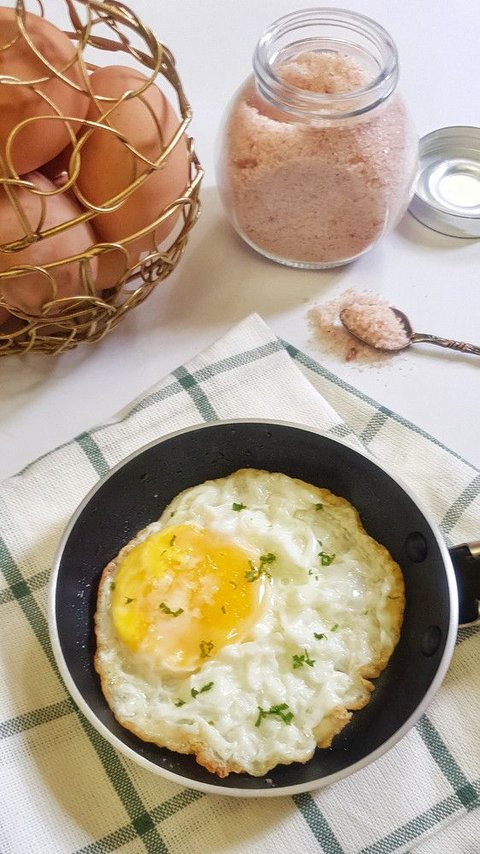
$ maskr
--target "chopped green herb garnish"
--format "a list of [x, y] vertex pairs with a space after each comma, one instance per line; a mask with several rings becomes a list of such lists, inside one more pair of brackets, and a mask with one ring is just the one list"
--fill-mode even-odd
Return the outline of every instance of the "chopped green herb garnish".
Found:
[[262, 574], [266, 575], [271, 579], [271, 575], [265, 567], [276, 560], [276, 555], [272, 553], [268, 553], [260, 556], [257, 568], [251, 560], [248, 561], [250, 568], [245, 574], [245, 578], [250, 582], [258, 580]]
[[232, 506], [232, 510], [238, 512], [239, 512], [244, 509], [247, 509], [247, 505], [240, 503], [233, 502]]
[[335, 554], [329, 554], [322, 550], [319, 554], [318, 556], [320, 557], [322, 566], [328, 566], [333, 562], [335, 558]]
[[170, 518], [174, 516], [176, 511], [171, 511], [170, 516]]
[[325, 639], [326, 637], [326, 633], [314, 633], [314, 637], [318, 640]]
[[315, 664], [315, 660], [312, 660], [309, 656], [308, 651], [305, 649], [303, 654], [299, 655], [293, 655], [293, 668], [296, 669], [301, 667], [305, 664], [311, 667]]
[[134, 598], [126, 597], [125, 602], [125, 604], [129, 604], [135, 600]]
[[255, 723], [255, 727], [259, 727], [263, 719], [268, 716], [275, 716], [281, 718], [285, 724], [289, 724], [295, 715], [289, 710], [289, 706], [285, 703], [279, 705], [270, 707], [270, 709], [263, 709], [258, 707], [259, 714]]
[[214, 646], [213, 642], [209, 641], [208, 642], [204, 641], [200, 641], [200, 648], [201, 658], [208, 658], [214, 647]]
[[252, 582], [258, 580], [262, 572], [261, 566], [255, 567], [254, 562], [250, 560], [248, 561], [250, 568], [245, 574], [246, 581]]
[[215, 722], [213, 721], [208, 721], [208, 723], [210, 726], [214, 726], [215, 724]]
[[179, 698], [175, 703], [174, 705], [177, 707], [180, 707], [184, 705], [186, 701], [182, 699]]
[[333, 632], [337, 631], [339, 627], [339, 626], [338, 622], [331, 627], [330, 631]]
[[176, 539], [176, 535], [174, 534], [171, 539], [169, 543], [169, 545], [171, 548], [174, 544]]
[[323, 503], [319, 503], [321, 502], [315, 504], [315, 510], [317, 511], [323, 509]]
[[221, 608], [222, 613], [225, 614], [226, 614], [226, 610], [225, 605], [222, 605]]
[[213, 680], [212, 682], [205, 684], [202, 688], [198, 689], [192, 688], [191, 691], [191, 695], [194, 699], [195, 698], [200, 694], [209, 691], [213, 687], [214, 683]]
[[110, 590], [113, 592], [115, 590], [116, 584], [113, 580], [111, 583], [110, 581]]
[[184, 608], [179, 608], [174, 611], [164, 602], [160, 602], [159, 609], [164, 613], [168, 615], [170, 615], [174, 617], [177, 617], [184, 612]]

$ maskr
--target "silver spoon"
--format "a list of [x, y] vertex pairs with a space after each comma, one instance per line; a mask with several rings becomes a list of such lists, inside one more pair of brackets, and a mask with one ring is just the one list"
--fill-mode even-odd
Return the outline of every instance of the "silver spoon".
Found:
[[[384, 345], [380, 346], [368, 338], [368, 335], [361, 336], [353, 330], [349, 322], [348, 315], [349, 309], [345, 308], [340, 313], [340, 320], [350, 334], [358, 340], [378, 350], [389, 352], [398, 352], [407, 348], [413, 343], [419, 343], [423, 342], [433, 344], [441, 347], [455, 350], [480, 356], [480, 347], [467, 343], [439, 337], [431, 334], [425, 333], [414, 332], [407, 316], [401, 311], [393, 307], [388, 307], [395, 316], [401, 323], [407, 339], [406, 343], [390, 347]], [[356, 305], [355, 310], [357, 314], [363, 309], [368, 310], [369, 305]]]

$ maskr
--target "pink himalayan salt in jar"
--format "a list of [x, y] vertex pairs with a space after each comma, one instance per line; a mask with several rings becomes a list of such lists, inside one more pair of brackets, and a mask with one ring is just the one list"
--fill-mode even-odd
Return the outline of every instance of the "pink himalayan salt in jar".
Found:
[[402, 98], [397, 91], [398, 63], [396, 47], [387, 32], [370, 18], [343, 10], [320, 8], [291, 14], [279, 19], [264, 33], [257, 45], [253, 62], [254, 73], [242, 85], [226, 114], [217, 161], [217, 182], [227, 215], [237, 232], [250, 246], [274, 261], [301, 268], [323, 268], [348, 263], [373, 247], [382, 236], [394, 228], [406, 210], [412, 196], [418, 163], [418, 138]]

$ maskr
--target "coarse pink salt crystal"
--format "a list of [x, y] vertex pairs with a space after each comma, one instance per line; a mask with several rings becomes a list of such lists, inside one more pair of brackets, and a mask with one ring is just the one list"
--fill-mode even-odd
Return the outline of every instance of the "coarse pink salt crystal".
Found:
[[[379, 295], [372, 292], [347, 289], [337, 297], [312, 307], [307, 314], [316, 344], [325, 352], [333, 355], [344, 361], [378, 366], [392, 358], [396, 349], [407, 345], [409, 340], [406, 332], [386, 300]], [[369, 344], [362, 343], [352, 336], [343, 325], [340, 319], [347, 312], [353, 320], [352, 328], [361, 338], [368, 338]], [[383, 352], [375, 347], [385, 346], [391, 352]]]
[[341, 313], [341, 320], [350, 332], [367, 344], [377, 349], [389, 351], [396, 351], [408, 346], [410, 339], [401, 320], [394, 312], [390, 306], [384, 303], [376, 302], [374, 303], [362, 304], [354, 303], [346, 306]]
[[357, 89], [361, 89], [368, 81], [367, 73], [361, 66], [351, 60], [346, 54], [336, 53], [322, 53], [309, 51], [299, 55], [290, 61], [279, 64], [277, 68], [278, 76], [286, 82], [303, 90], [326, 94], [338, 94], [352, 92]]

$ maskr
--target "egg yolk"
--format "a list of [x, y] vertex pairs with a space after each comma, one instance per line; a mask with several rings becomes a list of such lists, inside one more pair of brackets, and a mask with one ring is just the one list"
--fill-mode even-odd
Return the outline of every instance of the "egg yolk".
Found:
[[183, 524], [166, 528], [150, 536], [131, 550], [120, 563], [111, 596], [113, 622], [117, 634], [130, 649], [148, 656], [154, 666], [174, 672], [190, 672], [197, 669], [226, 645], [244, 640], [263, 613], [266, 578], [261, 574], [251, 572], [256, 557], [211, 531], [195, 525]]

